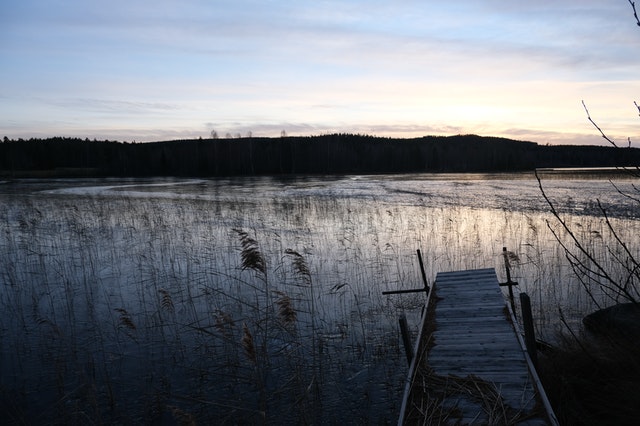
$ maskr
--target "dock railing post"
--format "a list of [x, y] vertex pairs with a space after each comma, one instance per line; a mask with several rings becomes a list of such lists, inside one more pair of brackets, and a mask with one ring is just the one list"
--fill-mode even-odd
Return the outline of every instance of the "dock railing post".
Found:
[[534, 328], [533, 323], [533, 319], [530, 300], [529, 296], [525, 293], [520, 293], [520, 297], [522, 318], [525, 337], [525, 345], [530, 358], [536, 370], [538, 365], [537, 360], [537, 348]]
[[417, 254], [423, 282], [423, 287], [421, 288], [402, 290], [397, 290], [383, 291], [382, 294], [384, 295], [399, 294], [414, 293], [421, 292], [425, 292], [427, 296], [429, 295], [430, 287], [429, 287], [423, 262], [420, 249], [417, 249]]
[[519, 284], [511, 280], [510, 266], [508, 256], [507, 248], [503, 246], [503, 255], [506, 273], [507, 279], [507, 283], [500, 283], [500, 286], [508, 286], [509, 294], [509, 298], [512, 310], [514, 314], [516, 313], [515, 306], [513, 290], [513, 286], [517, 286]]
[[406, 317], [403, 313], [399, 319], [400, 329], [403, 342], [408, 363], [411, 364], [413, 357], [413, 346], [411, 340]]
[[423, 261], [420, 249], [417, 249], [417, 255], [418, 259], [424, 286], [424, 289], [427, 293], [428, 295], [429, 289], [428, 281], [427, 279]]

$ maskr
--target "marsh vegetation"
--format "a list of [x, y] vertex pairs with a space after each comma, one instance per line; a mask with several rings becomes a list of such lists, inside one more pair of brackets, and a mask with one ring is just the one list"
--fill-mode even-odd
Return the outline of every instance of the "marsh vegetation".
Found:
[[[513, 277], [532, 298], [538, 334], [552, 338], [559, 327], [575, 325], [598, 303], [611, 304], [611, 296], [594, 287], [587, 297], [546, 222], [549, 217], [532, 174], [514, 175], [412, 175], [282, 179], [248, 178], [205, 180], [160, 179], [26, 180], [0, 183], [0, 345], [0, 406], [10, 424], [194, 422], [292, 424], [395, 423], [407, 368], [397, 324], [398, 315], [406, 314], [415, 331], [424, 299], [422, 294], [383, 296], [381, 291], [422, 286], [414, 250], [421, 249], [429, 278], [439, 271], [493, 266], [502, 274], [502, 246], [514, 252]], [[610, 236], [591, 199], [600, 198], [626, 239], [639, 234], [638, 209], [610, 189], [608, 180], [554, 178], [547, 181], [549, 197], [556, 197], [568, 221], [597, 248]]]

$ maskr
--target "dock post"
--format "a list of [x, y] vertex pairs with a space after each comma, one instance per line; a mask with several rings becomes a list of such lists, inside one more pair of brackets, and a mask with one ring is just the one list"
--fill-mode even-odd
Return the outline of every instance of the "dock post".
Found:
[[537, 351], [535, 333], [533, 325], [533, 319], [530, 300], [529, 296], [525, 293], [520, 293], [521, 311], [525, 336], [525, 345], [530, 358], [535, 368], [537, 368]]
[[400, 328], [403, 342], [408, 363], [410, 366], [413, 356], [413, 348], [409, 332], [406, 316], [402, 314], [399, 319]]
[[511, 280], [510, 266], [508, 256], [507, 248], [503, 246], [503, 256], [504, 260], [507, 279], [507, 283], [501, 283], [500, 286], [508, 286], [509, 296], [511, 307], [514, 314], [516, 314], [514, 298], [513, 289], [512, 287], [515, 285], [518, 285], [518, 283]]
[[425, 291], [426, 291], [428, 295], [429, 292], [429, 287], [422, 258], [420, 249], [417, 249], [417, 255], [422, 276]]

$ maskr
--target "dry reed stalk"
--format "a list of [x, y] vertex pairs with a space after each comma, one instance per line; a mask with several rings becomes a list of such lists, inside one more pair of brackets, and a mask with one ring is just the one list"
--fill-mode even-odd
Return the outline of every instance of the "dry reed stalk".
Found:
[[125, 309], [121, 308], [115, 308], [114, 310], [118, 312], [120, 314], [119, 321], [121, 326], [128, 329], [129, 330], [136, 330], [136, 327], [131, 318], [130, 314]]
[[297, 274], [302, 277], [305, 284], [311, 285], [311, 274], [305, 259], [301, 254], [294, 250], [290, 249], [286, 249], [284, 252], [292, 258], [292, 264]]
[[291, 325], [295, 323], [297, 318], [297, 313], [293, 307], [290, 297], [286, 293], [279, 291], [274, 292], [280, 296], [276, 301], [277, 306], [278, 304], [278, 314], [282, 322], [286, 325]]
[[[477, 413], [477, 416], [484, 415], [488, 424], [497, 425], [504, 425], [513, 424], [526, 419], [525, 413], [514, 409], [505, 403], [494, 383], [489, 382], [474, 375], [463, 377], [452, 375], [438, 375], [425, 365], [419, 372], [421, 379], [419, 386], [419, 391], [423, 398], [413, 402], [413, 408], [428, 420], [428, 424], [446, 424], [461, 420], [462, 414], [458, 406], [461, 398], [466, 398], [470, 401], [479, 404], [482, 411]], [[530, 416], [536, 414], [531, 412]]]
[[218, 313], [215, 318], [216, 320], [214, 327], [225, 336], [228, 336], [230, 332], [230, 329], [234, 327], [235, 323], [231, 315], [227, 313], [222, 311], [218, 311]]
[[161, 306], [166, 310], [171, 313], [175, 313], [175, 309], [173, 301], [168, 291], [162, 288], [157, 291], [162, 295], [161, 302]]
[[257, 241], [249, 236], [247, 232], [240, 229], [234, 229], [232, 230], [239, 236], [242, 247], [241, 256], [243, 269], [251, 269], [266, 275], [266, 263], [264, 257], [259, 249]]
[[256, 365], [257, 359], [257, 355], [254, 343], [253, 337], [246, 323], [243, 323], [243, 336], [241, 342], [243, 348], [248, 358]]

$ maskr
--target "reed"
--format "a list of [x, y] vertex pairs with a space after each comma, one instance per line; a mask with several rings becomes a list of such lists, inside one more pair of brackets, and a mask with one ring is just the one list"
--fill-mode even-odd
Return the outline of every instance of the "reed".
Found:
[[246, 323], [243, 323], [243, 333], [241, 343], [245, 353], [247, 357], [253, 364], [257, 364], [257, 354], [254, 342], [253, 336], [250, 331]]
[[274, 292], [279, 296], [276, 302], [278, 309], [278, 314], [281, 321], [286, 327], [290, 327], [296, 323], [297, 317], [297, 313], [293, 306], [291, 299], [286, 293], [279, 291]]
[[172, 298], [170, 294], [167, 290], [161, 288], [157, 291], [160, 293], [161, 297], [161, 301], [160, 303], [162, 308], [166, 310], [168, 312], [173, 314], [175, 311], [175, 307]]
[[128, 311], [122, 308], [116, 308], [115, 311], [119, 313], [119, 322], [121, 326], [129, 330], [133, 331], [137, 329]]
[[[480, 183], [453, 185], [404, 177], [400, 180], [384, 178], [385, 196], [365, 194], [373, 184], [349, 179], [322, 180], [314, 178], [301, 183], [262, 179], [204, 181], [197, 183], [153, 180], [165, 186], [147, 186], [150, 181], [100, 182], [105, 185], [139, 185], [102, 192], [89, 190], [50, 194], [30, 191], [28, 183], [19, 183], [21, 190], [0, 193], [0, 338], [5, 349], [0, 380], [6, 414], [33, 424], [35, 413], [46, 413], [62, 423], [86, 402], [96, 423], [137, 423], [151, 412], [171, 413], [169, 406], [179, 407], [202, 424], [215, 420], [282, 423], [395, 422], [406, 365], [396, 327], [398, 314], [406, 313], [410, 324], [417, 324], [422, 300], [419, 295], [383, 297], [381, 291], [422, 285], [414, 249], [421, 248], [428, 276], [445, 270], [493, 266], [503, 271], [502, 246], [506, 246], [520, 257], [512, 260], [514, 278], [536, 301], [537, 332], [553, 329], [558, 322], [556, 306], [562, 306], [570, 325], [594, 304], [571, 275], [571, 266], [557, 246], [542, 211], [471, 207], [466, 201]], [[605, 227], [591, 217], [574, 215], [571, 223], [581, 223], [586, 236], [600, 234], [600, 239], [610, 239]], [[629, 236], [639, 234], [637, 220], [612, 217]], [[94, 402], [77, 398], [79, 382], [92, 391]], [[245, 325], [251, 336], [256, 362], [249, 357]], [[592, 247], [605, 254], [597, 239]], [[604, 295], [592, 292], [599, 304]], [[78, 185], [67, 181], [51, 185]]]
[[249, 236], [247, 232], [240, 229], [236, 229], [232, 230], [238, 235], [242, 246], [241, 256], [242, 260], [242, 269], [252, 269], [261, 274], [266, 281], [266, 263], [255, 239]]
[[296, 251], [292, 249], [286, 249], [285, 254], [289, 256], [292, 260], [292, 264], [296, 273], [302, 280], [305, 285], [312, 285], [311, 273], [305, 259], [301, 254]]

